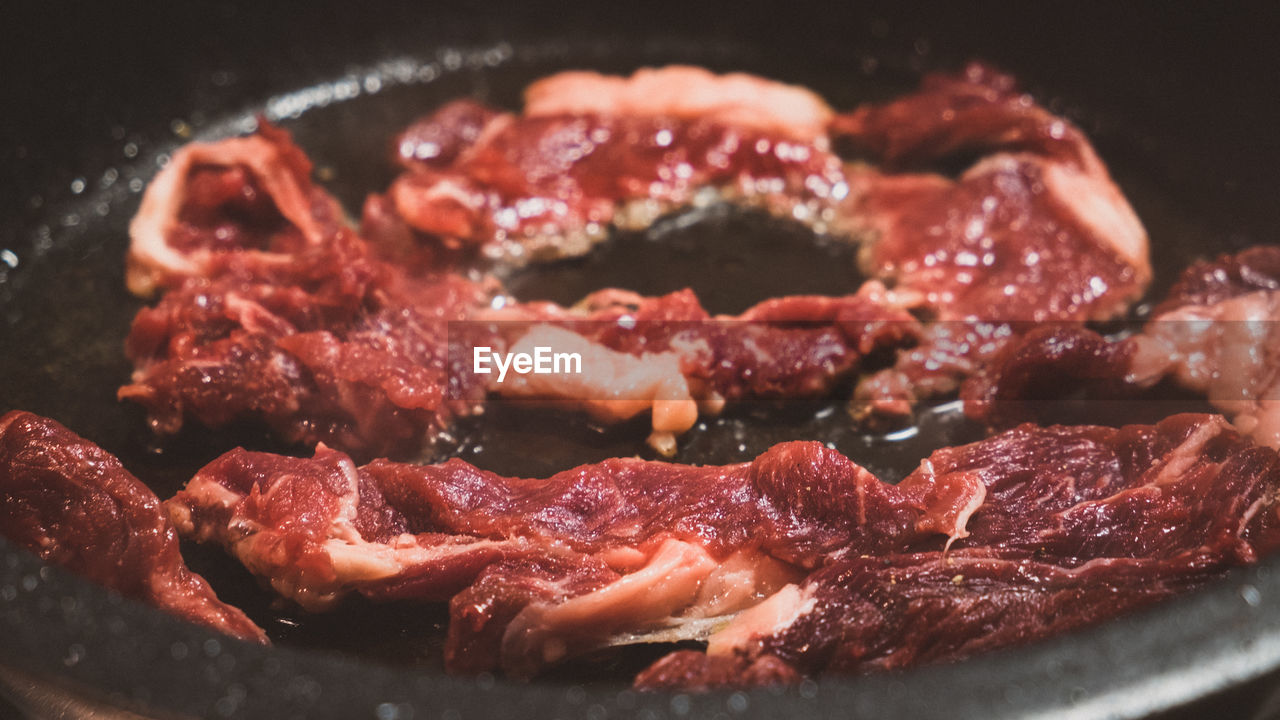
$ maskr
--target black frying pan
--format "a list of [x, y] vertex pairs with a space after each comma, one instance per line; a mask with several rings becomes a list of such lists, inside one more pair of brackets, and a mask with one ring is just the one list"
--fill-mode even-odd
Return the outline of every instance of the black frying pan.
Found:
[[[1271, 240], [1280, 157], [1275, 131], [1280, 113], [1271, 85], [1280, 60], [1269, 48], [1278, 26], [1271, 11], [1126, 7], [830, 8], [796, 2], [775, 8], [650, 6], [633, 12], [523, 4], [405, 10], [366, 2], [265, 8], [210, 3], [165, 7], [53, 5], [8, 18], [0, 165], [0, 409], [21, 408], [52, 416], [116, 453], [165, 498], [197, 467], [236, 443], [285, 451], [255, 428], [188, 432], [160, 444], [146, 433], [140, 411], [114, 402], [115, 388], [129, 375], [120, 344], [138, 304], [122, 288], [125, 228], [159, 156], [189, 137], [228, 135], [253, 111], [276, 113], [331, 178], [325, 182], [354, 213], [364, 194], [387, 183], [386, 142], [411, 117], [459, 94], [513, 106], [528, 80], [568, 66], [627, 72], [638, 65], [682, 62], [749, 71], [814, 87], [839, 108], [911, 89], [920, 72], [980, 57], [1012, 70], [1041, 100], [1085, 126], [1150, 231], [1158, 277], [1155, 297], [1189, 259]], [[530, 685], [443, 676], [439, 668], [440, 609], [352, 604], [319, 619], [269, 607], [268, 595], [220, 552], [185, 547], [190, 564], [269, 629], [278, 647], [264, 650], [213, 636], [111, 596], [0, 543], [0, 664], [77, 694], [158, 715], [273, 717], [642, 716], [810, 717], [821, 714], [884, 717], [1142, 716], [1200, 698], [1186, 716], [1208, 709], [1270, 712], [1280, 651], [1280, 559], [1240, 573], [1201, 593], [1088, 631], [1026, 648], [902, 674], [824, 681], [791, 689], [700, 695], [633, 695], [624, 680], [659, 650], [615, 651], [569, 665]], [[751, 214], [715, 212], [687, 231], [675, 224], [612, 240], [596, 257], [510, 278], [517, 294], [568, 301], [606, 282], [657, 293], [691, 281], [714, 311], [734, 311], [759, 298], [784, 292], [840, 292], [859, 283], [846, 250]], [[946, 408], [924, 415], [916, 437], [898, 441], [863, 435], [829, 407], [797, 405], [743, 410], [688, 437], [679, 460], [723, 463], [749, 457], [780, 440], [804, 437], [828, 441], [884, 477], [900, 477], [932, 448], [973, 439], [981, 433]], [[497, 471], [539, 476], [578, 462], [643, 451], [636, 427], [605, 431], [559, 415], [529, 416], [500, 409], [461, 429], [458, 454]], [[1195, 402], [1173, 395], [1124, 407], [1118, 421], [1149, 420]]]

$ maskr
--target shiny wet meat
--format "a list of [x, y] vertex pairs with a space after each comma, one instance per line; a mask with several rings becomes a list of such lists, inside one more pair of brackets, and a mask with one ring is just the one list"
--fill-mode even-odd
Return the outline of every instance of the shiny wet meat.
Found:
[[[708, 686], [715, 677], [735, 685], [760, 677], [888, 668], [949, 659], [1095, 622], [1201, 584], [1231, 566], [1250, 563], [1280, 543], [1280, 522], [1273, 507], [1280, 471], [1275, 451], [1253, 445], [1214, 415], [1177, 415], [1153, 427], [1024, 426], [977, 443], [938, 451], [898, 486], [886, 485], [842, 456], [815, 443], [783, 443], [748, 464], [703, 468], [617, 459], [537, 480], [495, 476], [458, 461], [427, 467], [378, 462], [359, 468], [341, 454], [323, 448], [310, 460], [235, 451], [207, 467], [168, 505], [179, 529], [199, 539], [219, 542], [282, 593], [309, 607], [322, 610], [348, 591], [379, 599], [452, 600], [447, 662], [456, 672], [501, 668], [523, 676], [576, 654], [619, 643], [707, 639], [706, 660], [691, 660], [687, 652], [662, 661], [639, 679], [642, 685]], [[792, 671], [760, 675], [759, 662]]]
[[1094, 400], [1112, 397], [1139, 397], [1146, 388], [1166, 379], [1204, 398], [1231, 418], [1238, 428], [1263, 444], [1280, 447], [1280, 414], [1277, 410], [1280, 370], [1280, 338], [1276, 331], [1280, 313], [1280, 249], [1265, 245], [1190, 266], [1154, 311], [1142, 330], [1130, 337], [1111, 341], [1079, 325], [1040, 328], [1006, 350], [965, 388], [966, 412], [975, 418], [996, 425], [1039, 415], [1049, 401], [1071, 391]]
[[[578, 73], [554, 76], [530, 87], [527, 112], [515, 117], [460, 100], [412, 126], [395, 146], [406, 171], [389, 192], [366, 203], [361, 240], [336, 217], [332, 200], [307, 177], [308, 162], [286, 134], [264, 125], [259, 135], [182, 149], [149, 189], [134, 227], [130, 264], [135, 291], [174, 287], [158, 306], [140, 313], [130, 344], [136, 378], [120, 395], [147, 406], [154, 429], [169, 434], [192, 416], [213, 427], [246, 420], [261, 421], [289, 443], [325, 442], [364, 456], [437, 453], [437, 440], [450, 440], [454, 417], [476, 414], [486, 393], [568, 406], [610, 423], [651, 414], [650, 447], [669, 457], [695, 421], [739, 400], [820, 395], [841, 386], [867, 355], [908, 345], [893, 367], [861, 381], [852, 401], [856, 418], [901, 422], [919, 401], [952, 392], [1018, 332], [1014, 320], [1105, 318], [1123, 310], [1149, 279], [1145, 234], [1080, 131], [1017, 93], [1010, 78], [975, 64], [959, 74], [929, 76], [917, 94], [836, 116], [808, 91], [753, 78], [678, 68], [641, 72], [626, 80]], [[622, 217], [624, 201], [643, 200], [659, 210], [694, 203], [697, 189], [739, 184], [731, 200], [781, 202], [784, 215], [843, 231], [862, 243], [863, 270], [873, 276], [858, 293], [828, 300], [779, 299], [736, 317], [710, 317], [689, 293], [647, 298], [601, 290], [570, 309], [512, 303], [468, 247], [507, 243], [494, 218], [513, 216], [538, 225], [537, 241], [512, 240], [527, 258], [544, 242], [559, 255], [576, 253], [573, 227], [652, 222], [653, 213]], [[531, 321], [580, 328], [573, 346], [595, 360], [590, 376], [498, 385], [466, 373], [448, 346], [447, 323], [477, 321], [453, 339], [463, 355], [472, 344], [520, 349], [546, 334], [514, 335], [482, 324]], [[986, 154], [957, 180], [898, 169], [967, 150]], [[828, 151], [829, 135], [877, 156], [883, 167], [839, 163]], [[580, 330], [593, 322], [631, 323], [639, 314], [652, 318], [628, 340], [614, 330]], [[704, 331], [658, 327], [697, 321]], [[667, 339], [646, 345], [637, 341], [655, 332]], [[923, 330], [906, 311], [925, 317]], [[846, 304], [843, 315], [822, 308]], [[636, 88], [668, 87], [656, 95]]]
[[945, 551], [920, 543], [875, 558], [848, 553], [744, 613], [709, 638], [707, 652], [679, 651], [659, 661], [636, 678], [639, 686], [700, 689], [793, 678], [802, 674], [863, 672], [958, 659], [986, 650], [1018, 644], [1098, 622], [1200, 586], [1235, 565], [1251, 563], [1280, 544], [1280, 523], [1275, 506], [1280, 460], [1271, 449], [1254, 446], [1216, 416], [1177, 415], [1154, 426], [1020, 428], [971, 445], [938, 451], [912, 477], [980, 479], [987, 493], [965, 525], [970, 534]]
[[244, 640], [266, 643], [266, 634], [239, 610], [220, 601], [203, 578], [189, 570], [179, 553], [178, 538], [157, 497], [144, 484], [124, 469], [116, 458], [52, 420], [13, 410], [0, 418], [0, 533], [9, 541], [112, 590], [186, 620]]

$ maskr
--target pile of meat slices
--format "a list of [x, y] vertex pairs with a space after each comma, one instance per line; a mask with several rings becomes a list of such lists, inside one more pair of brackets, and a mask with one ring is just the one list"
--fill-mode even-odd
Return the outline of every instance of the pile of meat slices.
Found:
[[[284, 132], [264, 123], [253, 136], [182, 147], [148, 189], [131, 230], [127, 285], [160, 300], [137, 315], [126, 348], [137, 369], [119, 397], [143, 404], [157, 433], [173, 433], [184, 423], [263, 422], [283, 440], [316, 446], [310, 459], [235, 450], [210, 463], [164, 505], [110, 456], [53, 421], [14, 411], [0, 420], [0, 534], [130, 596], [236, 636], [264, 642], [265, 634], [182, 565], [176, 535], [219, 544], [285, 598], [319, 613], [353, 592], [371, 599], [450, 603], [446, 666], [461, 673], [498, 669], [525, 678], [565, 659], [613, 645], [700, 639], [706, 650], [672, 652], [637, 676], [638, 687], [699, 689], [760, 684], [950, 660], [1094, 623], [1202, 585], [1280, 544], [1280, 417], [1270, 410], [1278, 373], [1269, 321], [1280, 306], [1280, 249], [1261, 248], [1192, 267], [1141, 334], [1109, 340], [1082, 325], [1123, 315], [1151, 280], [1145, 232], [1082, 133], [1017, 91], [1009, 77], [974, 64], [957, 74], [928, 76], [915, 94], [839, 114], [808, 91], [752, 77], [673, 67], [620, 78], [569, 72], [534, 83], [519, 115], [459, 100], [412, 124], [394, 145], [403, 171], [386, 193], [369, 197], [358, 230], [310, 176], [310, 162]], [[1064, 392], [1137, 392], [1168, 375], [1232, 415], [1174, 415], [1153, 426], [1017, 426], [976, 443], [937, 451], [894, 486], [818, 442], [781, 443], [750, 462], [707, 468], [620, 458], [538, 479], [503, 477], [458, 460], [417, 466], [373, 457], [427, 454], [458, 417], [482, 412], [488, 394], [539, 398], [613, 422], [649, 412], [652, 447], [667, 454], [699, 416], [748, 399], [823, 394], [856, 375], [853, 412], [865, 422], [904, 419], [919, 400], [960, 390], [967, 413], [996, 427], [1034, 416], [1043, 398]], [[613, 226], [645, 224], [662, 212], [712, 201], [756, 205], [857, 243], [868, 283], [847, 297], [776, 297], [732, 318], [710, 316], [689, 290], [657, 298], [606, 288], [570, 308], [507, 297], [493, 269], [584, 253]], [[500, 385], [467, 369], [475, 346], [517, 350], [545, 344], [581, 352], [586, 373]], [[928, 170], [977, 156], [956, 178]], [[891, 355], [889, 367], [863, 367], [866, 357]]]
[[378, 460], [363, 466], [322, 444], [311, 459], [235, 450], [207, 465], [165, 506], [113, 459], [52, 421], [16, 411], [0, 419], [0, 534], [126, 594], [244, 639], [266, 638], [243, 614], [223, 604], [180, 562], [174, 533], [221, 545], [275, 590], [308, 610], [323, 611], [352, 591], [374, 600], [449, 602], [446, 666], [453, 672], [496, 670], [524, 678], [565, 659], [617, 644], [704, 640], [706, 651], [679, 650], [661, 659], [636, 678], [638, 687], [697, 689], [795, 681], [809, 675], [888, 669], [953, 659], [1091, 624], [1205, 584], [1235, 565], [1251, 563], [1280, 544], [1280, 459], [1274, 449], [1255, 445], [1216, 415], [1176, 415], [1154, 426], [1022, 426], [974, 444], [937, 451], [901, 483], [891, 486], [820, 442], [785, 442], [746, 464], [698, 467], [620, 458], [538, 479], [503, 477], [458, 460], [424, 466]]
[[[466, 101], [453, 102], [407, 128], [396, 145], [403, 172], [386, 193], [367, 200], [360, 231], [346, 226], [334, 200], [310, 181], [310, 164], [286, 134], [265, 124], [255, 136], [182, 147], [148, 189], [131, 231], [128, 284], [138, 294], [163, 293], [157, 305], [139, 314], [128, 342], [135, 378], [119, 395], [145, 406], [157, 432], [172, 432], [190, 418], [215, 426], [253, 418], [293, 443], [331, 445], [362, 458], [414, 455], [447, 433], [455, 417], [481, 412], [486, 393], [541, 399], [613, 422], [650, 412], [653, 447], [667, 457], [698, 417], [745, 400], [827, 394], [873, 354], [897, 353], [894, 366], [864, 376], [853, 399], [858, 416], [901, 420], [920, 398], [951, 392], [1029, 323], [1104, 320], [1118, 316], [1144, 291], [1151, 274], [1143, 228], [1080, 131], [1015, 91], [1011, 79], [977, 64], [959, 74], [929, 77], [917, 93], [839, 116], [809, 91], [763, 80], [681, 67], [639, 72], [628, 80], [571, 72], [534, 83], [523, 115], [504, 113]], [[712, 317], [690, 291], [651, 298], [608, 288], [570, 307], [514, 301], [489, 270], [520, 262], [582, 253], [605, 228], [709, 197], [758, 206], [813, 224], [858, 244], [868, 282], [847, 297], [775, 297], [735, 317]], [[506, 383], [469, 371], [471, 346], [519, 350], [549, 339], [558, 349], [580, 353], [584, 372]], [[956, 179], [911, 168], [976, 154], [981, 158]], [[879, 163], [845, 162], [831, 148], [840, 143]]]

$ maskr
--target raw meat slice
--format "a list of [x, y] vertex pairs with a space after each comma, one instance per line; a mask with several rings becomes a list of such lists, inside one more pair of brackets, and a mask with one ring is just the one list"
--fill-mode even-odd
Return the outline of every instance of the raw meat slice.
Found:
[[[816, 443], [782, 443], [748, 464], [700, 468], [619, 458], [538, 480], [500, 477], [457, 460], [426, 467], [377, 461], [358, 469], [345, 455], [322, 448], [312, 460], [233, 451], [204, 469], [168, 505], [183, 533], [221, 543], [284, 594], [313, 609], [323, 609], [351, 590], [376, 599], [452, 600], [447, 662], [454, 671], [503, 670], [525, 676], [566, 657], [610, 644], [681, 639], [708, 639], [708, 678], [781, 677], [784, 664], [797, 673], [868, 668], [951, 657], [1100, 620], [1199, 584], [1234, 565], [1251, 563], [1280, 544], [1280, 519], [1273, 505], [1280, 485], [1280, 459], [1273, 450], [1254, 446], [1215, 415], [1178, 415], [1154, 426], [1022, 427], [970, 445], [939, 450], [898, 486], [884, 484], [843, 456]], [[671, 659], [696, 687], [699, 662]], [[941, 636], [923, 630], [934, 616], [948, 618]], [[866, 615], [866, 603], [884, 607], [885, 623]], [[646, 683], [676, 672], [660, 665]], [[1004, 624], [988, 638], [978, 632], [996, 621]], [[901, 585], [869, 596], [866, 587]]]
[[1191, 266], [1170, 292], [1168, 298], [1157, 307], [1141, 332], [1113, 342], [1092, 331], [1076, 325], [1041, 328], [1001, 353], [984, 372], [965, 387], [966, 414], [997, 426], [1037, 415], [1044, 401], [1072, 391], [1091, 397], [1131, 396], [1165, 378], [1202, 395], [1233, 419], [1237, 427], [1260, 443], [1280, 448], [1280, 281], [1280, 247], [1262, 246]]
[[[582, 254], [604, 236], [609, 224], [642, 228], [663, 212], [722, 196], [822, 227], [835, 219], [835, 209], [848, 192], [839, 158], [827, 149], [825, 126], [833, 112], [808, 90], [742, 74], [717, 76], [699, 68], [678, 67], [639, 70], [628, 79], [581, 72], [562, 73], [539, 81], [527, 88], [525, 113], [517, 116], [459, 100], [412, 124], [395, 143], [405, 171], [383, 197], [366, 204], [365, 234], [380, 247], [386, 243], [403, 251], [406, 227], [448, 245], [480, 248], [482, 255], [510, 264]], [[387, 220], [390, 211], [403, 225]]]
[[[1014, 91], [1011, 78], [975, 64], [959, 75], [931, 75], [916, 94], [837, 117], [808, 91], [742, 75], [717, 76], [689, 67], [640, 72], [628, 79], [577, 73], [553, 76], [530, 87], [529, 107], [518, 117], [459, 100], [409, 128], [396, 145], [405, 172], [386, 196], [366, 203], [365, 242], [343, 227], [336, 203], [308, 179], [309, 163], [284, 133], [263, 124], [258, 136], [184, 148], [149, 192], [136, 223], [130, 262], [136, 276], [175, 287], [157, 307], [140, 312], [129, 344], [136, 376], [120, 395], [146, 405], [156, 430], [171, 433], [190, 415], [210, 425], [256, 419], [290, 442], [325, 442], [362, 457], [432, 455], [457, 416], [479, 413], [486, 392], [577, 407], [609, 422], [652, 413], [651, 446], [669, 457], [680, 434], [727, 403], [829, 393], [874, 350], [914, 343], [891, 367], [860, 382], [853, 400], [858, 417], [901, 419], [920, 398], [952, 392], [1032, 322], [1111, 317], [1140, 293], [1150, 275], [1144, 232], [1081, 132]], [[877, 278], [846, 298], [777, 298], [734, 318], [709, 316], [690, 292], [646, 299], [618, 291], [600, 291], [569, 310], [540, 303], [522, 305], [502, 295], [497, 280], [475, 273], [467, 247], [529, 255], [574, 253], [572, 235], [622, 221], [618, 209], [633, 199], [660, 209], [689, 203], [705, 185], [777, 206], [787, 215], [840, 226], [864, 242], [864, 268]], [[534, 349], [550, 337], [586, 362], [582, 373], [518, 377], [508, 384], [466, 370], [476, 346], [502, 352]], [[956, 181], [934, 174], [889, 171], [974, 152], [986, 155]], [[841, 164], [828, 149], [827, 132], [883, 162], [883, 169]], [[907, 311], [925, 315], [923, 328]]]
[[922, 536], [963, 536], [966, 519], [985, 491], [975, 478], [957, 472], [941, 480], [924, 477], [895, 486], [882, 483], [843, 456], [817, 443], [781, 444], [750, 463], [720, 467], [693, 467], [621, 458], [578, 468], [541, 480], [501, 477], [455, 460], [431, 467], [376, 461], [358, 469], [346, 455], [321, 447], [311, 460], [235, 450], [202, 469], [168, 505], [171, 518], [182, 534], [219, 543], [282, 594], [313, 610], [323, 610], [352, 590], [374, 599], [454, 600], [448, 659], [453, 669], [485, 669], [500, 661], [513, 672], [529, 672], [568, 653], [620, 641], [619, 635], [664, 632], [671, 637], [704, 635], [711, 621], [739, 611], [837, 555], [882, 552]]
[[[1122, 313], [1144, 290], [1151, 277], [1146, 232], [1083, 134], [1065, 119], [1054, 116], [1017, 91], [1012, 78], [975, 62], [958, 75], [929, 75], [918, 92], [881, 105], [864, 106], [833, 121], [832, 135], [880, 164], [880, 168], [851, 167], [850, 217], [869, 239], [860, 258], [867, 274], [891, 280], [895, 291], [905, 297], [913, 294], [930, 321], [918, 348], [900, 354], [896, 366], [863, 381], [854, 398], [858, 414], [902, 418], [920, 398], [954, 391], [1014, 337], [1039, 323], [1109, 319]], [[981, 158], [955, 179], [932, 173], [885, 173], [885, 169], [915, 169], [975, 156]]]
[[119, 396], [146, 406], [152, 428], [162, 434], [175, 433], [190, 416], [212, 427], [247, 421], [263, 422], [282, 439], [298, 443], [328, 442], [365, 455], [392, 454], [407, 456], [431, 451], [457, 415], [470, 413], [484, 398], [484, 379], [449, 366], [450, 324], [467, 318], [475, 307], [488, 304], [493, 287], [452, 274], [410, 279], [390, 267], [369, 258], [363, 242], [342, 232], [329, 243], [306, 249], [284, 264], [258, 263], [251, 257], [230, 256], [212, 279], [194, 278], [165, 294], [156, 306], [142, 309], [135, 319], [125, 347], [135, 366], [132, 382], [119, 390]]
[[311, 162], [286, 132], [261, 121], [256, 134], [209, 143], [191, 143], [180, 148], [148, 186], [140, 207], [130, 226], [131, 245], [127, 257], [127, 285], [131, 291], [144, 297], [186, 278], [208, 275], [219, 256], [229, 253], [250, 253], [259, 262], [287, 264], [298, 249], [324, 243], [341, 227], [343, 214], [335, 200], [310, 182]]
[[1002, 559], [985, 553], [973, 558], [962, 552], [850, 559], [816, 572], [799, 589], [794, 586], [773, 598], [741, 616], [721, 634], [741, 633], [743, 642], [718, 646], [714, 635], [710, 651], [683, 650], [667, 655], [636, 676], [635, 685], [642, 689], [702, 690], [797, 682], [806, 675], [855, 673], [903, 669], [924, 663], [948, 661], [1003, 647], [1022, 644], [1099, 622], [1198, 587], [1207, 577], [1199, 568], [1181, 564], [1162, 569], [1138, 560], [1106, 560], [1073, 570], [1029, 559]]
[[1019, 428], [975, 444], [938, 451], [907, 482], [921, 474], [941, 481], [955, 474], [982, 479], [986, 498], [965, 523], [968, 533], [946, 550], [915, 542], [909, 554], [845, 555], [741, 614], [709, 638], [706, 654], [684, 650], [661, 660], [637, 677], [639, 687], [705, 688], [794, 679], [803, 674], [860, 672], [957, 659], [982, 651], [1027, 642], [1104, 620], [1199, 586], [1233, 566], [1251, 563], [1280, 545], [1276, 492], [1280, 484], [1280, 459], [1272, 449], [1254, 446], [1217, 416], [1179, 414], [1155, 426]]
[[0, 417], [0, 535], [53, 564], [58, 564], [122, 595], [153, 606], [183, 619], [250, 642], [267, 643], [266, 634], [238, 609], [219, 601], [205, 579], [189, 570], [179, 554], [178, 538], [156, 495], [123, 468], [116, 458], [55, 422], [26, 412], [12, 411]]

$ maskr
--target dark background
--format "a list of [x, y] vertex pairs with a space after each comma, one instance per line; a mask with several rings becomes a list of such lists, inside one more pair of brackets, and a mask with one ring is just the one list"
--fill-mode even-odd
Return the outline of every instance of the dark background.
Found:
[[[859, 3], [786, 2], [778, 4], [654, 2], [636, 4], [516, 2], [460, 4], [325, 1], [238, 3], [196, 0], [189, 2], [8, 2], [0, 13], [0, 108], [0, 217], [5, 238], [16, 232], [14, 222], [33, 218], [32, 189], [64, 185], [76, 176], [94, 176], [118, 158], [103, 157], [100, 148], [120, 148], [111, 131], [146, 132], [199, 108], [233, 108], [394, 54], [420, 53], [434, 44], [485, 44], [501, 40], [670, 36], [749, 43], [776, 54], [783, 65], [794, 53], [849, 54], [851, 44], [900, 51], [920, 45], [930, 66], [980, 56], [1013, 70], [1032, 88], [1051, 88], [1066, 99], [1114, 108], [1134, 127], [1151, 128], [1192, 165], [1215, 168], [1212, 185], [1248, 218], [1270, 207], [1280, 168], [1259, 158], [1277, 158], [1280, 136], [1261, 118], [1280, 119], [1276, 81], [1280, 55], [1275, 48], [1280, 10], [1275, 3]], [[1230, 230], [1262, 240], [1270, 230], [1250, 223]]]

